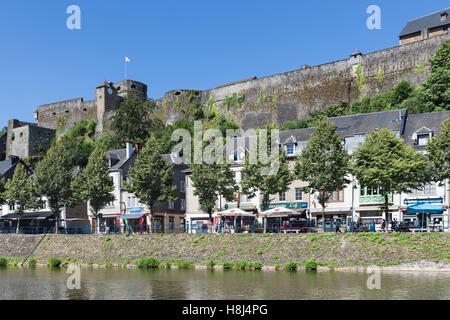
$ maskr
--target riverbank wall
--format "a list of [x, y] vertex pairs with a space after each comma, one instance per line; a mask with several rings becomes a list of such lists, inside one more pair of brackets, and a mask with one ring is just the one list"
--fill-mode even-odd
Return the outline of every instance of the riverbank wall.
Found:
[[358, 268], [376, 265], [394, 269], [401, 265], [407, 269], [418, 270], [425, 267], [450, 271], [450, 234], [443, 233], [399, 234], [368, 233], [356, 234], [348, 233], [344, 235], [328, 234], [211, 234], [196, 235], [190, 234], [112, 235], [48, 235], [40, 242], [42, 235], [0, 235], [0, 257], [11, 259], [28, 258], [26, 262], [32, 259], [39, 264], [45, 264], [52, 258], [57, 258], [66, 263], [75, 263], [89, 265], [114, 265], [119, 266], [136, 265], [139, 260], [147, 258], [155, 258], [168, 264], [176, 265], [181, 263], [199, 266], [233, 264], [241, 262], [253, 263], [258, 262], [266, 269], [282, 268], [290, 263], [296, 263], [300, 266], [309, 260], [315, 260], [320, 268]]

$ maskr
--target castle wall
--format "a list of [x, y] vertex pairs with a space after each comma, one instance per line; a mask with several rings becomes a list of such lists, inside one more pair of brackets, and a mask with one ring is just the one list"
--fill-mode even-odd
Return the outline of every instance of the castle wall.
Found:
[[[257, 79], [253, 79], [221, 86], [216, 88], [199, 92], [201, 101], [205, 109], [209, 107], [207, 102], [211, 98], [220, 111], [239, 123], [244, 130], [259, 127], [275, 122], [281, 125], [285, 122], [307, 117], [310, 112], [320, 110], [331, 104], [336, 104], [343, 100], [351, 101], [358, 98], [360, 94], [355, 82], [356, 78], [355, 67], [359, 62], [364, 73], [366, 87], [362, 94], [366, 96], [372, 96], [377, 94], [377, 88], [381, 93], [389, 90], [401, 81], [407, 81], [416, 86], [422, 85], [430, 73], [428, 60], [433, 57], [436, 51], [450, 35], [446, 34], [424, 40], [367, 54], [359, 57], [342, 60]], [[161, 109], [160, 114], [165, 116], [166, 122], [172, 123], [183, 114], [175, 104], [177, 98], [177, 90], [166, 93], [164, 98], [157, 101]], [[234, 95], [243, 99], [243, 104], [236, 103], [230, 98]], [[383, 70], [383, 79], [381, 84], [377, 77], [379, 67]], [[417, 72], [417, 65], [423, 65], [425, 69], [421, 72]]]
[[12, 134], [9, 138], [9, 152], [6, 157], [15, 156], [24, 159], [32, 156], [36, 156], [43, 152], [47, 150], [51, 142], [55, 135], [55, 130], [44, 128], [38, 127], [35, 125], [26, 125], [12, 129]]
[[56, 130], [59, 124], [62, 130], [72, 127], [77, 122], [83, 120], [96, 119], [97, 108], [95, 100], [85, 101], [81, 98], [74, 99], [40, 106], [39, 106], [35, 113], [35, 118], [38, 122], [38, 126]]

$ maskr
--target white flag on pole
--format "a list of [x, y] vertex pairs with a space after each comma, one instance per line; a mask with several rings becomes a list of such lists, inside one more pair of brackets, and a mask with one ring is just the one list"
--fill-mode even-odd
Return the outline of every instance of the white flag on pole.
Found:
[[130, 60], [126, 55], [125, 60], [125, 62], [130, 62]]

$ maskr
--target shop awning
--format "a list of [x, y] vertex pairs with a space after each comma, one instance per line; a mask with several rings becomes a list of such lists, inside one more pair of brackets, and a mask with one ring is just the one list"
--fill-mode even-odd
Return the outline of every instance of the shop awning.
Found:
[[120, 216], [120, 218], [133, 219], [139, 219], [145, 215], [144, 213], [141, 213], [137, 214], [128, 214]]
[[406, 214], [442, 214], [444, 210], [444, 206], [440, 205], [424, 204], [418, 204], [416, 205], [412, 205], [407, 207]]
[[234, 209], [230, 209], [216, 213], [212, 216], [214, 217], [223, 216], [230, 216], [234, 217], [236, 216], [243, 217], [253, 217], [255, 216], [239, 208], [232, 208]]
[[[28, 213], [23, 213], [20, 218], [22, 220], [45, 220], [51, 217], [53, 217], [53, 213], [51, 212], [26, 212]], [[0, 217], [1, 220], [18, 220], [19, 216], [15, 213], [11, 213]]]

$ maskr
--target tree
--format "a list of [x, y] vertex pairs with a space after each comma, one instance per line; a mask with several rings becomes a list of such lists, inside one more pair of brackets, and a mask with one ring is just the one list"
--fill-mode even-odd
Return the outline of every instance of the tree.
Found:
[[380, 187], [380, 193], [384, 198], [384, 203], [387, 225], [389, 225], [389, 195], [403, 192], [408, 193], [417, 188], [424, 186], [430, 180], [427, 161], [426, 157], [416, 151], [410, 146], [405, 144], [403, 139], [397, 137], [394, 133], [384, 128], [373, 131], [368, 135], [365, 143], [361, 145], [354, 154], [351, 167], [351, 171], [359, 181], [362, 186]]
[[345, 178], [348, 172], [349, 158], [342, 140], [339, 136], [336, 127], [326, 118], [322, 118], [314, 130], [308, 143], [297, 160], [295, 167], [295, 174], [299, 179], [308, 183], [308, 186], [303, 189], [310, 193], [318, 192], [318, 200], [322, 207], [322, 213], [324, 214], [326, 204], [329, 200], [333, 192], [343, 189], [345, 185], [350, 181]]
[[251, 198], [255, 197], [258, 189], [262, 196], [262, 211], [268, 210], [269, 205], [272, 200], [269, 196], [289, 191], [289, 186], [294, 179], [294, 176], [289, 167], [288, 162], [285, 156], [285, 151], [279, 154], [279, 166], [277, 171], [275, 174], [265, 175], [262, 174], [262, 169], [268, 167], [268, 165], [264, 165], [259, 161], [255, 164], [251, 164], [247, 155], [243, 170], [243, 177], [241, 183], [242, 191]]
[[447, 118], [441, 127], [440, 135], [433, 137], [427, 146], [428, 156], [430, 163], [432, 171], [433, 180], [437, 182], [443, 183], [446, 179], [450, 179], [450, 118]]
[[138, 151], [142, 145], [143, 146], [148, 138], [151, 131], [152, 121], [150, 117], [151, 112], [156, 108], [156, 103], [153, 101], [144, 101], [138, 97], [136, 93], [130, 90], [114, 116], [111, 123], [111, 129], [115, 131], [116, 135], [121, 136], [124, 142], [129, 142], [135, 144]]
[[52, 212], [57, 220], [56, 225], [56, 234], [58, 231], [58, 223], [60, 210], [65, 207], [70, 207], [74, 204], [74, 200], [71, 187], [72, 178], [74, 171], [74, 155], [71, 154], [71, 149], [64, 143], [57, 143], [55, 146], [49, 149], [44, 159], [37, 164], [34, 177], [34, 182], [35, 188], [39, 194], [46, 196]]
[[192, 164], [191, 167], [192, 173], [190, 177], [194, 188], [194, 195], [199, 197], [199, 201], [201, 209], [208, 214], [211, 222], [212, 222], [212, 215], [216, 207], [216, 203], [219, 196], [222, 196], [229, 201], [234, 199], [234, 195], [238, 188], [235, 181], [235, 173], [230, 170], [230, 165], [225, 163], [221, 164], [210, 164], [202, 163], [200, 164]]
[[116, 200], [113, 193], [114, 189], [114, 184], [109, 174], [109, 166], [105, 156], [105, 152], [99, 147], [97, 147], [90, 156], [86, 167], [75, 179], [72, 185], [72, 191], [74, 195], [78, 200], [79, 203], [84, 202], [88, 202], [92, 212], [96, 219], [98, 220], [99, 211], [106, 205]]
[[6, 189], [5, 187], [6, 183], [4, 178], [1, 178], [0, 181], [0, 206], [4, 204], [6, 202], [5, 198], [5, 194], [3, 193], [7, 190]]
[[16, 166], [13, 178], [8, 181], [5, 186], [5, 190], [4, 195], [6, 202], [10, 205], [15, 205], [17, 209], [16, 212], [18, 219], [16, 229], [16, 233], [19, 233], [20, 220], [22, 216], [26, 209], [37, 209], [40, 207], [41, 203], [33, 187], [32, 180], [29, 171], [20, 163]]
[[423, 84], [411, 98], [405, 101], [404, 106], [407, 107], [410, 113], [420, 113], [446, 110], [450, 110], [450, 40], [447, 40], [436, 52], [435, 56], [430, 61], [431, 74]]
[[161, 155], [161, 146], [157, 140], [151, 136], [146, 143], [144, 148], [137, 157], [134, 167], [130, 169], [129, 173], [130, 183], [125, 182], [125, 190], [131, 193], [134, 193], [141, 202], [147, 205], [152, 216], [154, 212], [154, 207], [157, 202], [171, 201], [175, 200], [174, 192], [177, 188], [173, 185], [172, 176], [173, 164], [167, 164]]

